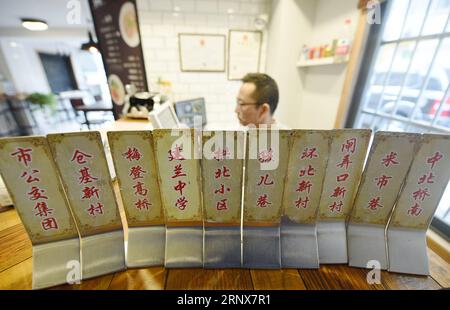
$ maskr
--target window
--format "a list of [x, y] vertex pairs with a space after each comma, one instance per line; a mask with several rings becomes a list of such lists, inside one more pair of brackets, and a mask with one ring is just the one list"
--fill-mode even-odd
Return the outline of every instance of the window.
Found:
[[[347, 120], [347, 127], [370, 128], [374, 130], [402, 131], [424, 133], [450, 133], [450, 0], [389, 0], [381, 3], [381, 24], [371, 26], [363, 64], [359, 74], [349, 116]], [[432, 225], [448, 238], [450, 237], [450, 181], [435, 215]]]
[[73, 71], [70, 56], [63, 56], [55, 54], [39, 53], [40, 58], [49, 83], [52, 93], [57, 93], [65, 91], [74, 90], [78, 88]]

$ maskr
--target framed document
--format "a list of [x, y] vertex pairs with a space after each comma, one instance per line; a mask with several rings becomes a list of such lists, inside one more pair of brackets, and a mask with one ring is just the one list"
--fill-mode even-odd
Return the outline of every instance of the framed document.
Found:
[[252, 31], [230, 30], [229, 33], [228, 74], [228, 80], [237, 80], [242, 78], [246, 74], [250, 72], [259, 72], [259, 68], [262, 39], [262, 31]]
[[182, 72], [225, 72], [225, 45], [226, 37], [225, 35], [205, 34], [198, 34], [178, 33], [179, 41], [180, 68]]

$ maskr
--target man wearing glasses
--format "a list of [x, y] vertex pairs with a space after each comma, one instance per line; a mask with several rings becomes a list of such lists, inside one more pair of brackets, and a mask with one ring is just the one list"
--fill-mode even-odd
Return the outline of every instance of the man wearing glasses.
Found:
[[273, 116], [277, 106], [279, 97], [278, 87], [274, 79], [269, 76], [269, 75], [261, 73], [248, 73], [242, 80], [243, 83], [240, 88], [237, 98], [235, 111], [241, 124], [245, 126], [254, 126], [258, 127], [263, 124], [270, 126], [280, 127], [275, 125], [275, 120]]

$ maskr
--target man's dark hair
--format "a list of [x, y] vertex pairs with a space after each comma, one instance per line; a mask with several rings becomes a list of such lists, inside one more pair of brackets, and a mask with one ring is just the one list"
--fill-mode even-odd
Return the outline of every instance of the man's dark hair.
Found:
[[277, 84], [273, 78], [266, 74], [260, 73], [247, 73], [242, 79], [242, 83], [253, 83], [256, 87], [252, 95], [258, 105], [262, 105], [264, 103], [269, 103], [271, 115], [275, 112], [278, 103], [279, 97], [278, 87]]

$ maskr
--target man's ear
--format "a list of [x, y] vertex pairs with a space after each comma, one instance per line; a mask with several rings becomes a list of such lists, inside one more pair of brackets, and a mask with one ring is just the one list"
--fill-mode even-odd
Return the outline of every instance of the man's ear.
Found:
[[270, 105], [267, 103], [263, 103], [260, 107], [260, 115], [262, 115], [269, 114], [270, 116]]

